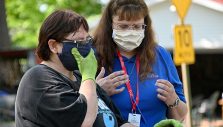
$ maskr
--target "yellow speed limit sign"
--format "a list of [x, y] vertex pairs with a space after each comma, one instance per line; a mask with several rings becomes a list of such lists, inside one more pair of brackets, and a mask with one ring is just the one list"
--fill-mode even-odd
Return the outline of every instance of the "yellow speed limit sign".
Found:
[[192, 29], [190, 25], [176, 25], [174, 31], [175, 40], [174, 57], [174, 61], [176, 65], [179, 65], [183, 63], [189, 64], [193, 64], [195, 61], [195, 56], [194, 49], [192, 43]]

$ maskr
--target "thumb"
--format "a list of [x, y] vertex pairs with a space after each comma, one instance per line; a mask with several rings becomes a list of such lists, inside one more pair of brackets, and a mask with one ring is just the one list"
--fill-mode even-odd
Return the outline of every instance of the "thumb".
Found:
[[104, 67], [102, 67], [100, 72], [96, 78], [96, 81], [99, 80], [104, 77], [105, 71]]
[[76, 49], [78, 48], [72, 48], [72, 51], [71, 51], [73, 55], [77, 62], [80, 62], [82, 57], [78, 50]]

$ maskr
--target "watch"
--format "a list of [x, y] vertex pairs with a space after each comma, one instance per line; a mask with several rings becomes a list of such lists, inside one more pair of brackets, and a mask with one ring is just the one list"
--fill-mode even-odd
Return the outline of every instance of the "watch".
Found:
[[169, 108], [173, 108], [177, 106], [178, 106], [180, 100], [178, 96], [177, 98], [173, 104], [168, 106]]

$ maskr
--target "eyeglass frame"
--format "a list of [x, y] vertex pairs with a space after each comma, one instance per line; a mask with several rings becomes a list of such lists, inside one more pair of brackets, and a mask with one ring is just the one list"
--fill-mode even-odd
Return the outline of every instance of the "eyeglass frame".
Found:
[[[117, 30], [130, 30], [130, 28], [133, 30], [144, 30], [145, 29], [147, 25], [143, 23], [141, 24], [132, 24], [132, 25], [117, 23], [113, 22], [112, 25], [113, 28]], [[141, 29], [137, 29], [133, 28], [137, 25], [141, 25]], [[119, 26], [124, 25], [129, 26], [125, 28], [124, 29]], [[115, 27], [114, 28], [114, 26], [115, 26]]]
[[[93, 38], [91, 36], [87, 36], [86, 40], [72, 40], [66, 39], [61, 41], [61, 43], [73, 43], [77, 44], [77, 49], [78, 47], [78, 45], [81, 44], [82, 44], [82, 45], [91, 43], [92, 45], [93, 41]], [[83, 43], [83, 42], [87, 42], [88, 43]]]

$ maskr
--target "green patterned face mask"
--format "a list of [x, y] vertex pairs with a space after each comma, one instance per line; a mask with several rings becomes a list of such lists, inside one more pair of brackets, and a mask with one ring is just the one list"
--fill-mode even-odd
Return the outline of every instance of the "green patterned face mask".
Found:
[[155, 127], [183, 127], [182, 123], [179, 122], [179, 121], [172, 119], [165, 119], [167, 120], [163, 120], [158, 123], [153, 126]]

